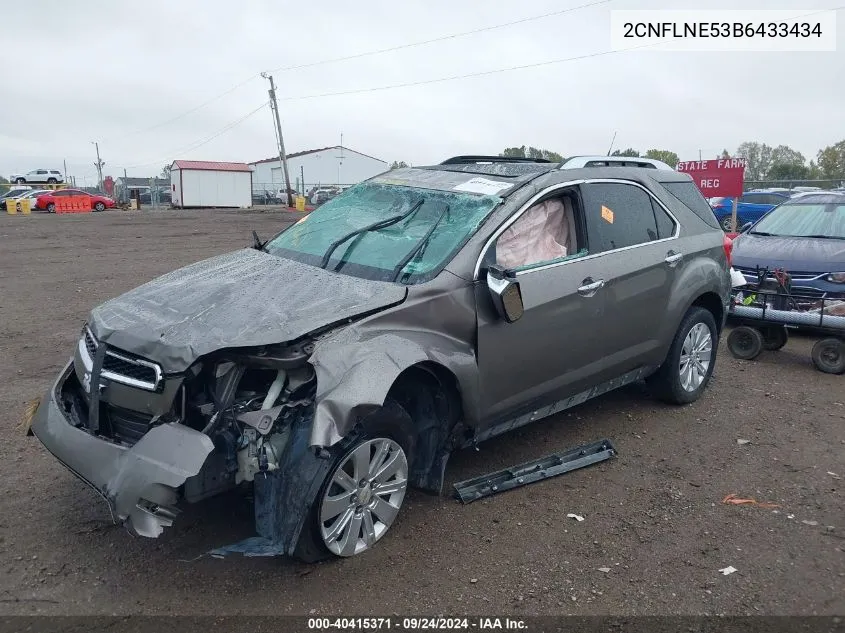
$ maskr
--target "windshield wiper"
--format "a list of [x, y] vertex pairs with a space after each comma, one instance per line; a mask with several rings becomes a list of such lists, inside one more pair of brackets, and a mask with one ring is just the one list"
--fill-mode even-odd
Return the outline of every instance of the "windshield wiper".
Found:
[[392, 282], [396, 282], [405, 266], [419, 254], [422, 254], [427, 246], [432, 235], [435, 230], [444, 217], [449, 213], [450, 207], [448, 203], [435, 221], [425, 234], [395, 267], [393, 270]]
[[425, 199], [421, 198], [418, 202], [413, 205], [409, 210], [402, 214], [383, 219], [350, 232], [331, 243], [321, 262], [320, 267], [325, 269], [330, 260], [333, 253], [339, 246], [351, 238], [364, 233], [385, 228], [406, 219], [424, 204]]
[[755, 231], [749, 231], [749, 234], [753, 235], [770, 236], [778, 236], [775, 234], [767, 232]]
[[828, 235], [816, 234], [809, 235], [801, 235], [796, 237], [809, 238], [828, 239], [845, 240], [845, 237], [841, 236]]
[[265, 246], [266, 246], [267, 242], [262, 242], [259, 237], [256, 231], [254, 229], [252, 232], [253, 240], [253, 244], [252, 248], [256, 250], [263, 251]]

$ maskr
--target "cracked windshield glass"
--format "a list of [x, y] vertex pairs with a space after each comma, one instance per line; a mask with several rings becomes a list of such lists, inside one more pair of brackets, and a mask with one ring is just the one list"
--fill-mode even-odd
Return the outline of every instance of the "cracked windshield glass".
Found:
[[408, 283], [420, 283], [436, 275], [473, 233], [500, 201], [499, 197], [370, 183], [358, 185], [326, 203], [272, 240], [265, 247], [269, 253], [327, 269], [367, 279]]

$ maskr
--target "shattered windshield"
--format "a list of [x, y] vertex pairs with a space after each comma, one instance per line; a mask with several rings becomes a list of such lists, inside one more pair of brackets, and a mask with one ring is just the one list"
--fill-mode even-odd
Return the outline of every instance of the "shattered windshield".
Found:
[[419, 283], [434, 277], [476, 230], [501, 200], [497, 196], [363, 182], [321, 206], [264, 246], [269, 253], [330, 270], [368, 279], [406, 283]]

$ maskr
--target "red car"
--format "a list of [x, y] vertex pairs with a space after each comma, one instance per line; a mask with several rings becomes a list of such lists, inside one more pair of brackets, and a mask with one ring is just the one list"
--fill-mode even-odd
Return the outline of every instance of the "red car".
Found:
[[104, 211], [105, 209], [115, 207], [115, 201], [109, 197], [97, 194], [91, 194], [84, 191], [72, 189], [63, 189], [40, 195], [36, 198], [36, 207], [40, 210], [46, 210], [51, 213], [55, 212], [57, 199], [62, 197], [77, 196], [88, 196], [91, 200], [91, 208], [95, 211]]

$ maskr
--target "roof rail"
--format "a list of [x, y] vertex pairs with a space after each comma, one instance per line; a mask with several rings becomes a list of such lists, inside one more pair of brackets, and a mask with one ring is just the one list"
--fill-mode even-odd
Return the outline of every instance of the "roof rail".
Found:
[[443, 165], [466, 164], [514, 163], [533, 163], [552, 164], [552, 161], [540, 158], [535, 159], [522, 157], [500, 156], [468, 155], [463, 155], [450, 158], [439, 164]]
[[567, 160], [561, 165], [560, 169], [574, 169], [588, 167], [631, 167], [675, 171], [672, 167], [661, 161], [647, 158], [620, 156], [576, 156]]

